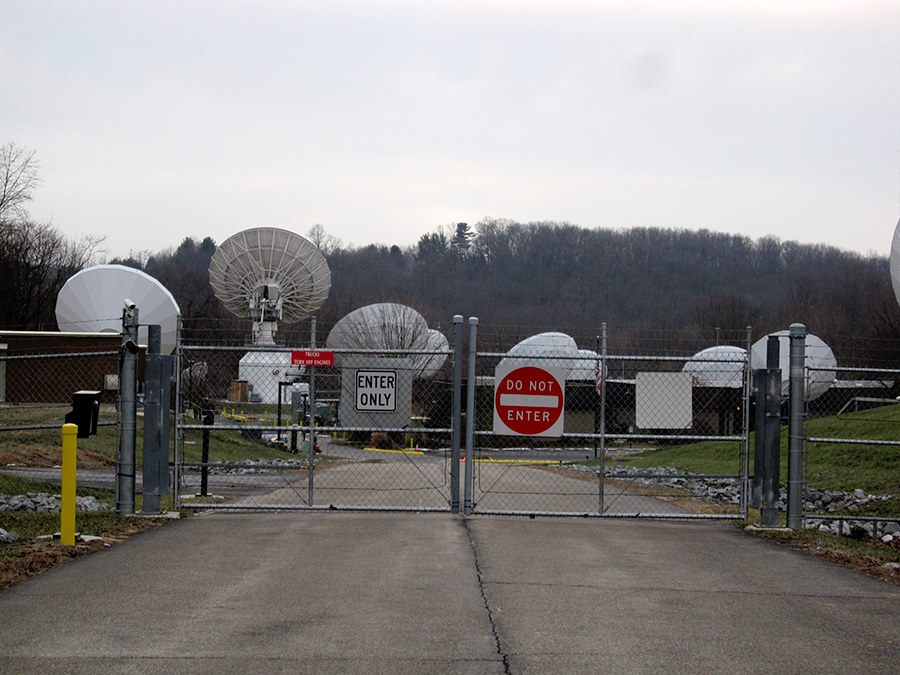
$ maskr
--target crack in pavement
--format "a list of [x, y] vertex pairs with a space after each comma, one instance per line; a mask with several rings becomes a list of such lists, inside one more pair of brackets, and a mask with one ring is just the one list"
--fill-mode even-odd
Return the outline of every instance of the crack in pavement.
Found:
[[468, 523], [468, 518], [462, 518], [460, 522], [465, 530], [466, 536], [473, 554], [473, 561], [479, 589], [484, 606], [487, 613], [492, 635], [494, 639], [497, 653], [501, 660], [503, 665], [504, 673], [511, 674], [511, 670], [508, 650], [502, 637], [487, 595], [480, 565], [478, 551]]

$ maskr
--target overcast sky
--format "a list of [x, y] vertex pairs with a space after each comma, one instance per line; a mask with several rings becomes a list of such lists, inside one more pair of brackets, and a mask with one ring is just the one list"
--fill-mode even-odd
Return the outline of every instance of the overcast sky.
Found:
[[439, 225], [493, 218], [565, 221], [589, 228], [674, 227], [777, 237], [887, 255], [900, 211], [900, 4], [895, 0], [333, 0], [98, 1], [0, 0], [0, 139], [37, 151], [43, 183], [30, 206], [31, 215], [69, 233], [103, 235], [108, 256], [174, 247], [186, 236], [212, 236], [218, 243], [244, 227], [279, 226], [304, 234], [317, 222], [346, 244], [412, 244]]

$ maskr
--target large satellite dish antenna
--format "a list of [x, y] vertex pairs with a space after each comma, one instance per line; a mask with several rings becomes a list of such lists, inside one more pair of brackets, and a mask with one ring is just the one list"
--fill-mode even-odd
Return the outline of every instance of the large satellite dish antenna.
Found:
[[[412, 307], [396, 303], [376, 303], [361, 307], [347, 314], [334, 325], [327, 338], [326, 345], [329, 349], [398, 350], [407, 350], [413, 352], [433, 352], [448, 351], [449, 345], [448, 340], [440, 331], [429, 329], [425, 318]], [[447, 358], [446, 354], [413, 354], [411, 367], [415, 377], [430, 377], [442, 368]]]
[[893, 235], [890, 257], [890, 272], [891, 280], [896, 299], [900, 302], [900, 222], [899, 220]]
[[429, 340], [429, 329], [426, 321], [419, 312], [411, 307], [396, 303], [376, 303], [361, 307], [347, 314], [334, 325], [327, 338], [326, 345], [329, 349], [404, 350], [424, 350], [430, 347]]
[[215, 294], [227, 309], [238, 316], [251, 318], [253, 322], [253, 344], [273, 345], [278, 321], [297, 321], [313, 314], [327, 298], [330, 287], [330, 271], [326, 261], [314, 244], [303, 237], [287, 230], [276, 228], [253, 228], [236, 233], [223, 242], [212, 257], [209, 268], [210, 282]]
[[55, 311], [58, 327], [61, 332], [101, 332], [122, 333], [122, 314], [126, 297], [139, 309], [139, 324], [138, 341], [147, 345], [147, 325], [161, 325], [161, 348], [163, 353], [172, 353], [176, 345], [177, 326], [180, 309], [172, 294], [156, 279], [139, 270], [121, 265], [106, 264], [93, 266], [80, 271], [68, 279], [58, 294]]
[[[805, 360], [808, 369], [806, 379], [806, 394], [808, 402], [816, 399], [833, 386], [837, 375], [836, 371], [837, 361], [831, 348], [818, 336], [808, 333], [805, 339]], [[790, 339], [788, 329], [769, 334], [751, 345], [751, 369], [760, 369], [766, 367], [768, 352], [768, 338], [773, 335], [779, 339], [779, 366], [782, 376], [782, 395], [788, 395], [790, 387]]]
[[510, 349], [499, 365], [512, 367], [535, 366], [541, 368], [551, 367], [564, 369], [568, 373], [580, 358], [586, 357], [580, 353], [575, 340], [567, 334], [559, 332], [544, 332], [524, 339]]

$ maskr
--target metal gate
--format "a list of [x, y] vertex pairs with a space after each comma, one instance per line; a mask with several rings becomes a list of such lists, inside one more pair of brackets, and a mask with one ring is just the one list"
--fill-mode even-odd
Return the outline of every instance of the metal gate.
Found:
[[[475, 350], [477, 321], [470, 322], [468, 382], [475, 384], [468, 391], [466, 456], [475, 459], [466, 468], [465, 507], [473, 513], [616, 517], [715, 518], [745, 518], [747, 509], [749, 404], [749, 349], [722, 346], [693, 356], [662, 355], [659, 340], [652, 345], [653, 354], [614, 354], [610, 352], [605, 324], [593, 350], [578, 348], [567, 334], [550, 333], [536, 336], [503, 353]], [[659, 452], [672, 453], [689, 444], [693, 450], [704, 447], [715, 457], [716, 470], [675, 470], [647, 460]], [[509, 427], [525, 420], [524, 432], [535, 431], [526, 424], [535, 417], [548, 424], [555, 413], [561, 418], [547, 436], [523, 434]], [[558, 387], [527, 379], [534, 373], [556, 374]], [[736, 336], [735, 342], [749, 344], [749, 331]], [[502, 405], [505, 395], [512, 405]]]
[[[749, 367], [744, 349], [739, 360], [725, 350], [700, 359], [677, 355], [611, 353], [604, 327], [594, 350], [577, 347], [571, 337], [552, 333], [548, 343], [526, 341], [509, 351], [477, 351], [477, 320], [469, 319], [467, 353], [463, 352], [463, 318], [453, 318], [452, 349], [319, 350], [310, 348], [180, 346], [179, 398], [176, 431], [176, 504], [177, 508], [429, 510], [489, 514], [535, 514], [615, 517], [742, 518], [747, 509]], [[645, 460], [656, 450], [706, 443], [722, 469], [714, 473], [648, 467]], [[557, 390], [531, 410], [527, 391], [501, 396], [497, 375], [523, 370], [557, 373]], [[497, 428], [499, 414], [545, 417], [542, 407], [551, 397], [555, 402], [556, 426], [545, 436], [542, 430]]]
[[313, 338], [310, 347], [181, 346], [176, 432], [175, 499], [176, 508], [261, 509], [338, 509], [442, 511], [458, 509], [459, 416], [452, 393], [459, 390], [459, 357], [445, 343], [429, 349], [317, 349]]

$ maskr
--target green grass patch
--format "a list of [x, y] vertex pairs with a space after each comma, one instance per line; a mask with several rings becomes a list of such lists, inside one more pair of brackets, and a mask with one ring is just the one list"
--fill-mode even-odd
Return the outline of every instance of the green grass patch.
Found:
[[[298, 439], [298, 453], [294, 454], [270, 445], [261, 439], [248, 438], [242, 435], [240, 431], [230, 430], [218, 430], [212, 429], [209, 433], [209, 461], [213, 463], [231, 461], [239, 461], [249, 459], [280, 459], [306, 457], [306, 445]], [[203, 439], [203, 430], [186, 430], [181, 445], [181, 459], [186, 462], [200, 462], [202, 457]], [[283, 437], [289, 442], [289, 433], [284, 433]]]
[[[717, 442], [712, 440], [685, 445], [676, 445], [658, 448], [618, 459], [608, 457], [607, 464], [614, 466], [618, 464], [644, 468], [667, 466], [683, 471], [708, 475], [738, 475], [742, 473], [741, 456], [741, 444], [734, 441]], [[598, 460], [590, 460], [587, 464], [596, 464]]]
[[[900, 485], [900, 446], [806, 442], [805, 447], [804, 480], [810, 488], [849, 491], [859, 488], [873, 494], [896, 494]], [[707, 441], [683, 445], [662, 446], [645, 452], [618, 459], [609, 457], [606, 464], [614, 466], [618, 463], [639, 467], [672, 467], [679, 470], [702, 474], [739, 474], [741, 470], [741, 445], [733, 441]], [[805, 425], [805, 436], [812, 437], [868, 440], [900, 440], [900, 404], [807, 421]], [[786, 482], [788, 462], [788, 429], [783, 426], [781, 441], [781, 481]], [[869, 506], [865, 515], [885, 515], [898, 512], [897, 500]], [[755, 438], [750, 434], [750, 472], [753, 473], [753, 446]], [[589, 460], [586, 464], [595, 465], [597, 460]]]

